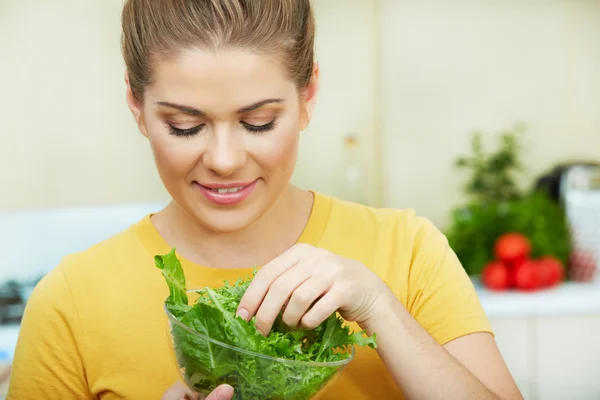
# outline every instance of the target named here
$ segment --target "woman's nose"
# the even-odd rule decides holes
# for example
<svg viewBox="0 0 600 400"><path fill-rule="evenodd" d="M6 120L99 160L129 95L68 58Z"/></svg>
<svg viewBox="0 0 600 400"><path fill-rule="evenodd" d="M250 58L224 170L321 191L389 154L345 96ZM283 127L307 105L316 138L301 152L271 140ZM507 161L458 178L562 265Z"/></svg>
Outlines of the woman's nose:
<svg viewBox="0 0 600 400"><path fill-rule="evenodd" d="M205 152L203 161L206 167L212 170L216 173L222 176L228 176L232 174L237 170L244 166L246 162L246 152L242 142L242 138L239 138L236 133L223 129L213 134L208 147Z"/></svg>

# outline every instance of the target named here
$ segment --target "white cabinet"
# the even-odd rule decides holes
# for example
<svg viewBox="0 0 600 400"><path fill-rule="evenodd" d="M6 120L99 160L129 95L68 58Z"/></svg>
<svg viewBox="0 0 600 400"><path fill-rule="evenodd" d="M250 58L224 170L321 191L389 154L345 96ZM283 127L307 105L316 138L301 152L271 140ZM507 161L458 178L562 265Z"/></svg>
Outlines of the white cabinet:
<svg viewBox="0 0 600 400"><path fill-rule="evenodd" d="M567 283L556 289L535 293L495 293L479 288L479 295L496 335L496 340L509 369L526 400L600 400L600 280L590 284Z"/></svg>
<svg viewBox="0 0 600 400"><path fill-rule="evenodd" d="M600 314L596 315L578 315L538 318L536 322L536 329L535 340L532 344L532 351L535 355L535 362L534 366L539 384L538 388L539 400L560 400L564 399L583 400L600 400L600 347L599 343L600 335Z"/></svg>

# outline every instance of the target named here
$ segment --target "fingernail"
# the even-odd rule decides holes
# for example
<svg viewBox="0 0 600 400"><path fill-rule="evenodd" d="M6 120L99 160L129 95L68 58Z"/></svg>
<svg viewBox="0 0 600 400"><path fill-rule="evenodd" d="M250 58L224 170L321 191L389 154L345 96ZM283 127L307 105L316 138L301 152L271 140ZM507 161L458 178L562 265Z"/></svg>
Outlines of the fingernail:
<svg viewBox="0 0 600 400"><path fill-rule="evenodd" d="M219 389L219 390L217 394L217 400L231 400L231 399L233 395L234 391L232 387L228 385L226 385Z"/></svg>
<svg viewBox="0 0 600 400"><path fill-rule="evenodd" d="M241 317L243 320L248 321L249 313L247 310L242 308L243 309L239 309L237 313L237 316Z"/></svg>

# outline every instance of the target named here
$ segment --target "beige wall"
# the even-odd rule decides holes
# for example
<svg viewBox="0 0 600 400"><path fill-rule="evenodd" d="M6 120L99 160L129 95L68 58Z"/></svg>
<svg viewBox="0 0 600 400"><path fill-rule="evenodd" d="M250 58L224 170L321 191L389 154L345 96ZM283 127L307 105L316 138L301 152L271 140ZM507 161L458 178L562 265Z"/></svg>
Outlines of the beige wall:
<svg viewBox="0 0 600 400"><path fill-rule="evenodd" d="M529 124L523 161L527 164L530 176L548 168L560 160L581 157L600 159L600 2L591 0L457 0L415 1L381 0L381 56L379 76L382 85L381 112L385 173L385 202L396 207L413 207L442 226L447 222L449 208L461 201L462 178L452 167L454 157L469 150L469 138L472 130L479 129L492 133L521 121Z"/></svg>
<svg viewBox="0 0 600 400"><path fill-rule="evenodd" d="M460 200L461 178L450 166L456 155L468 150L468 136L474 128L492 132L522 120L530 125L525 159L534 174L559 160L579 156L600 158L600 2L592 0L488 0L425 1L391 0L317 0L316 4L318 27L317 51L322 70L322 90L318 109L310 129L303 133L300 161L294 181L304 187L335 194L343 134L356 132L362 140L361 155L366 178L364 188L371 204L413 208L441 225L446 224L448 210ZM0 117L2 124L0 131L0 209L49 207L76 204L168 200L157 176L147 143L137 132L123 99L123 66L119 50L121 1L29 0L0 0ZM384 170L383 179L378 179L380 169Z"/></svg>
<svg viewBox="0 0 600 400"><path fill-rule="evenodd" d="M342 171L338 166L343 158L343 138L348 134L355 134L359 140L359 155L364 178L364 202L375 205L381 204L381 188L379 154L379 142L377 116L377 62L378 54L377 39L378 31L377 2L370 0L314 0L317 28L317 58L320 65L320 91L317 110L309 128L303 134L298 166L294 181L300 186L339 196L345 195L347 191L340 189Z"/></svg>
<svg viewBox="0 0 600 400"><path fill-rule="evenodd" d="M0 208L50 207L74 204L153 200L166 198L155 171L147 144L137 132L124 100L123 71L119 47L119 19L120 1L32 1L2 0L6 8L0 15L0 86L3 92L0 97L1 129L0 186L7 191L0 200Z"/></svg>
<svg viewBox="0 0 600 400"><path fill-rule="evenodd" d="M119 46L121 1L94 0L83 3L75 1L3 0L0 17L0 83L3 93L0 97L1 128L0 186L8 190L0 199L0 209L34 208L72 205L167 200L168 196L158 178L147 143L137 131L124 101L123 66ZM370 0L328 0L317 4L318 33L317 46L323 81L319 108L309 129L303 133L301 155L294 182L302 186L325 192L334 192L336 165L341 155L342 136L351 131L365 137L362 154L370 174L375 173L374 153L375 77L375 60L376 8ZM371 201L376 201L378 180L371 178L365 188ZM346 10L343 16L338 13L344 6Z"/></svg>

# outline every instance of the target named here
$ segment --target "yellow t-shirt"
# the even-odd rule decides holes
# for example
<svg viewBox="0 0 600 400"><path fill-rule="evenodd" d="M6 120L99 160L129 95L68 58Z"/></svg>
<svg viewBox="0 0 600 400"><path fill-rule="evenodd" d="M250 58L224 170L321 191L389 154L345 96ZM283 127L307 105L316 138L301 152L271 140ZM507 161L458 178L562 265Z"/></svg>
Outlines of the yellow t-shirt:
<svg viewBox="0 0 600 400"><path fill-rule="evenodd" d="M163 306L169 291L160 270L155 267L153 255L169 253L170 247L154 228L149 216L128 229L86 251L68 256L38 284L27 305L16 350L8 398L12 400L89 399L160 399L165 390L181 378L174 359L169 330ZM443 235L428 221L409 211L371 208L346 202L317 193L309 221L299 240L361 262L374 271L390 286L408 310L441 345L466 334L491 330L472 284ZM402 399L401 394L374 349L358 348L355 359L318 396L318 400L349 399ZM225 279L234 281L239 276L248 276L250 269L225 270L196 265L180 256L189 288L221 285Z"/></svg>

